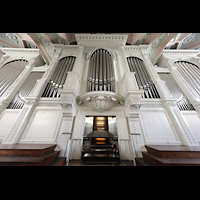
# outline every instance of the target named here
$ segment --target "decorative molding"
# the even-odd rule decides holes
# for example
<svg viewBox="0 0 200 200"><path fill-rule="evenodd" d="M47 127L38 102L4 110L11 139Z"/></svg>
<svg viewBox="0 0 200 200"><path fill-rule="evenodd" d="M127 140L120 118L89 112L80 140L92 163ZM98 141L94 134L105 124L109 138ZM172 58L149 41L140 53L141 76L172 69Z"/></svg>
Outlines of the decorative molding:
<svg viewBox="0 0 200 200"><path fill-rule="evenodd" d="M76 95L75 94L71 94L67 93L69 94L61 94L60 99L60 103L63 104L74 104L75 106L76 102Z"/></svg>
<svg viewBox="0 0 200 200"><path fill-rule="evenodd" d="M135 104L131 104L129 107L129 114L134 114L138 113L139 115L141 104L139 103L134 103Z"/></svg>
<svg viewBox="0 0 200 200"><path fill-rule="evenodd" d="M174 54L172 55L176 54L181 55L185 55L198 56L196 55L200 54L200 50L186 50L188 49L180 50L175 49L173 50L163 50L163 54L164 56L168 54Z"/></svg>
<svg viewBox="0 0 200 200"><path fill-rule="evenodd" d="M39 106L46 107L61 107L61 104L59 103L54 103L48 102L50 103L45 102L47 103L39 103L38 106L41 107Z"/></svg>
<svg viewBox="0 0 200 200"><path fill-rule="evenodd" d="M136 94L134 95L133 94L129 95L126 99L125 97L125 106L129 105L133 105L138 104L138 101L142 100L142 98L141 94Z"/></svg>
<svg viewBox="0 0 200 200"><path fill-rule="evenodd" d="M82 49L80 48L84 48L82 46L78 45L70 45L56 44L52 44L52 47L57 50L57 49L61 49L66 51L67 50L72 51L76 51Z"/></svg>
<svg viewBox="0 0 200 200"><path fill-rule="evenodd" d="M165 106L162 104L155 104L151 103L153 104L149 103L144 103L146 104L142 104L142 107L157 107L161 108L159 107L163 108Z"/></svg>
<svg viewBox="0 0 200 200"><path fill-rule="evenodd" d="M76 112L76 94L74 93L61 93L61 95L59 101L62 107L62 111L63 117L65 117L74 116Z"/></svg>
<svg viewBox="0 0 200 200"><path fill-rule="evenodd" d="M64 117L73 114L71 115L75 114L74 111L73 104L62 103L61 105L62 107L62 112Z"/></svg>
<svg viewBox="0 0 200 200"><path fill-rule="evenodd" d="M78 102L79 105L83 103L85 103L89 108L90 106L93 110L100 111L107 111L111 109L111 108L117 104L123 105L123 98L115 93L111 92L89 92L85 94L87 95L80 96Z"/></svg>
<svg viewBox="0 0 200 200"><path fill-rule="evenodd" d="M99 35L93 34L89 34L91 35L85 34L75 34L76 40L78 44L80 41L95 40L95 41L98 40L102 40L117 41L123 41L125 43L128 37L128 35L122 35L114 34L116 35L110 34L97 34Z"/></svg>
<svg viewBox="0 0 200 200"><path fill-rule="evenodd" d="M122 34L88 34L75 34L76 40L78 45L91 46L97 46L97 44L108 46L112 46L112 47L116 46L120 47L125 45L128 37L128 35Z"/></svg>
<svg viewBox="0 0 200 200"><path fill-rule="evenodd" d="M77 45L64 45L63 48L63 50L67 50L71 51L76 50L76 51L81 49L82 48L84 47Z"/></svg>
<svg viewBox="0 0 200 200"><path fill-rule="evenodd" d="M28 54L39 54L39 49L35 49L21 48L0 48L3 52L7 54L12 53L22 53L25 54L23 53Z"/></svg>
<svg viewBox="0 0 200 200"><path fill-rule="evenodd" d="M126 50L131 50L131 51L135 50L139 50L139 46L137 45L126 45L128 46L124 46L123 49Z"/></svg>

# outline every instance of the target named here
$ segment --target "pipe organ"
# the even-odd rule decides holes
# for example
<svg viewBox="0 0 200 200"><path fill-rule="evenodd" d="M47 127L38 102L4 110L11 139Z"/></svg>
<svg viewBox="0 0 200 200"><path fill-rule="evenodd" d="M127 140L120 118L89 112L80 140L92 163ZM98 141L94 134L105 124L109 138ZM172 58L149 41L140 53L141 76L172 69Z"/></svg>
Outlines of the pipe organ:
<svg viewBox="0 0 200 200"><path fill-rule="evenodd" d="M92 55L90 59L89 67L88 80L88 92L93 91L108 91L115 92L114 71L113 62L112 58L110 54L107 50L103 49L97 49Z"/></svg>
<svg viewBox="0 0 200 200"><path fill-rule="evenodd" d="M177 68L177 71L180 73L187 83L191 89L193 93L197 95L198 98L200 98L200 71L199 67L194 64L191 63L186 61L178 61L174 63Z"/></svg>
<svg viewBox="0 0 200 200"><path fill-rule="evenodd" d="M185 49L163 50L153 68L149 56L153 49L148 45L126 45L126 40L129 36L125 34L95 34L91 36L87 34L75 34L77 41L76 45L53 44L49 46L53 53L47 67L39 49L19 48L0 48L5 54L0 60L0 144L48 144L57 145L56 151L61 151L58 156L65 157L66 163L84 158L87 163L90 159L115 159L135 161L134 157L142 158L145 145L180 145L192 146L200 144L200 135L199 131L200 117L200 66L197 56L200 50L189 50Z"/></svg>
<svg viewBox="0 0 200 200"><path fill-rule="evenodd" d="M58 93L58 89L62 89L66 80L68 72L72 71L73 69L74 64L76 59L76 57L72 56L67 56L69 57L65 57L59 60L57 65L50 80L49 81L42 95L42 97L48 97L55 98L60 97L60 94Z"/></svg>
<svg viewBox="0 0 200 200"><path fill-rule="evenodd" d="M135 76L139 89L143 89L144 91L144 95L143 93L142 98L160 98L160 96L149 74L145 66L143 61L140 59L136 57L127 57L127 61L129 66L130 72L135 72Z"/></svg>
<svg viewBox="0 0 200 200"><path fill-rule="evenodd" d="M36 81L42 77L44 73L45 72L36 72L34 71L33 73L32 71L26 80L17 93L8 106L7 109L22 109L25 102L25 101L24 97L28 96L34 87L36 83Z"/></svg>
<svg viewBox="0 0 200 200"><path fill-rule="evenodd" d="M185 95L182 90L176 82L172 76L171 73L165 72L159 72L158 74L159 76L162 80L166 81L166 84L169 90L173 96L173 97L177 98L176 105L178 106L179 110L195 110L193 106Z"/></svg>
<svg viewBox="0 0 200 200"><path fill-rule="evenodd" d="M11 61L5 64L0 70L0 97L3 97L7 89L8 90L10 88L16 79L22 72L27 64L28 63L27 60L19 59L21 60L17 60Z"/></svg>

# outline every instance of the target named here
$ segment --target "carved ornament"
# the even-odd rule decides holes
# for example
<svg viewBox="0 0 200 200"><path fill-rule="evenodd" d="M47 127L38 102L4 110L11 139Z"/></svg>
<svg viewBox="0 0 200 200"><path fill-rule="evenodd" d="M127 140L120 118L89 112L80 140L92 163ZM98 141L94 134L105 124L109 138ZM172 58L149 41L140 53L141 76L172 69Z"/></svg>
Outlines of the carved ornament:
<svg viewBox="0 0 200 200"><path fill-rule="evenodd" d="M109 110L117 104L123 105L123 98L115 93L111 92L89 92L79 98L78 103L79 105L83 103L90 107L94 110L99 111L107 111Z"/></svg>

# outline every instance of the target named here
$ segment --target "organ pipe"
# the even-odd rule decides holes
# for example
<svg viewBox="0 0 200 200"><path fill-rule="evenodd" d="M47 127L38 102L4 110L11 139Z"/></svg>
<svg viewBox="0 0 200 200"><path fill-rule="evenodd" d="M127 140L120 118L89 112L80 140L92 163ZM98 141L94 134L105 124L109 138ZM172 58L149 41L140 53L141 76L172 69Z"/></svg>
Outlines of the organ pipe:
<svg viewBox="0 0 200 200"><path fill-rule="evenodd" d="M171 93L173 97L177 98L176 104L180 111L181 110L185 110L183 111L190 110L195 110L195 109L183 92L182 90L176 82L172 76L171 73L165 72L159 72L158 74L161 79L165 81L166 85Z"/></svg>
<svg viewBox="0 0 200 200"><path fill-rule="evenodd" d="M15 60L8 63L3 66L0 70L0 97L3 97L5 93L11 86L16 79L22 72L25 68L26 64L27 66L27 61L25 60L19 59L21 60Z"/></svg>
<svg viewBox="0 0 200 200"><path fill-rule="evenodd" d="M60 59L55 68L54 72L47 85L42 95L42 97L49 97L56 98L60 97L60 94L58 93L58 89L62 89L66 80L68 72L73 70L73 68L75 61L76 57L70 56L66 57L65 57L61 59Z"/></svg>
<svg viewBox="0 0 200 200"><path fill-rule="evenodd" d="M88 92L93 91L110 91L114 92L115 91L114 82L114 71L113 62L112 58L110 54L107 50L103 49L97 49L92 55L90 59L88 77Z"/></svg>
<svg viewBox="0 0 200 200"><path fill-rule="evenodd" d="M31 72L31 73L26 80L17 93L8 106L7 109L21 109L23 106L25 102L25 101L24 97L28 96L34 87L36 83L37 80L41 78L44 73L45 72Z"/></svg>
<svg viewBox="0 0 200 200"><path fill-rule="evenodd" d="M200 71L199 67L193 64L186 61L178 61L174 63L177 68L177 70L185 80L192 91L195 94L200 98Z"/></svg>
<svg viewBox="0 0 200 200"><path fill-rule="evenodd" d="M135 75L136 81L138 85L139 89L143 89L144 91L144 95L143 93L142 98L160 98L160 96L146 68L143 61L141 59L134 57L127 57L127 61L129 66L130 72L135 72Z"/></svg>

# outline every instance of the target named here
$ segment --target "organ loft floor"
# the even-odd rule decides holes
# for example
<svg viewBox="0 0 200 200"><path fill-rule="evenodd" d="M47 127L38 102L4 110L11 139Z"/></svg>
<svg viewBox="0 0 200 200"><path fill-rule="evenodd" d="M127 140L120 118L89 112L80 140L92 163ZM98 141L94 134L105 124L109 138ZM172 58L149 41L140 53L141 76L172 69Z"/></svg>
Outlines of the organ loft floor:
<svg viewBox="0 0 200 200"><path fill-rule="evenodd" d="M68 167L69 166L117 166L114 164L82 164L82 160L70 160L69 163ZM119 166L134 166L134 165L133 161L128 161L122 160L121 163L121 165L116 165ZM62 165L65 166L65 165L66 164Z"/></svg>

